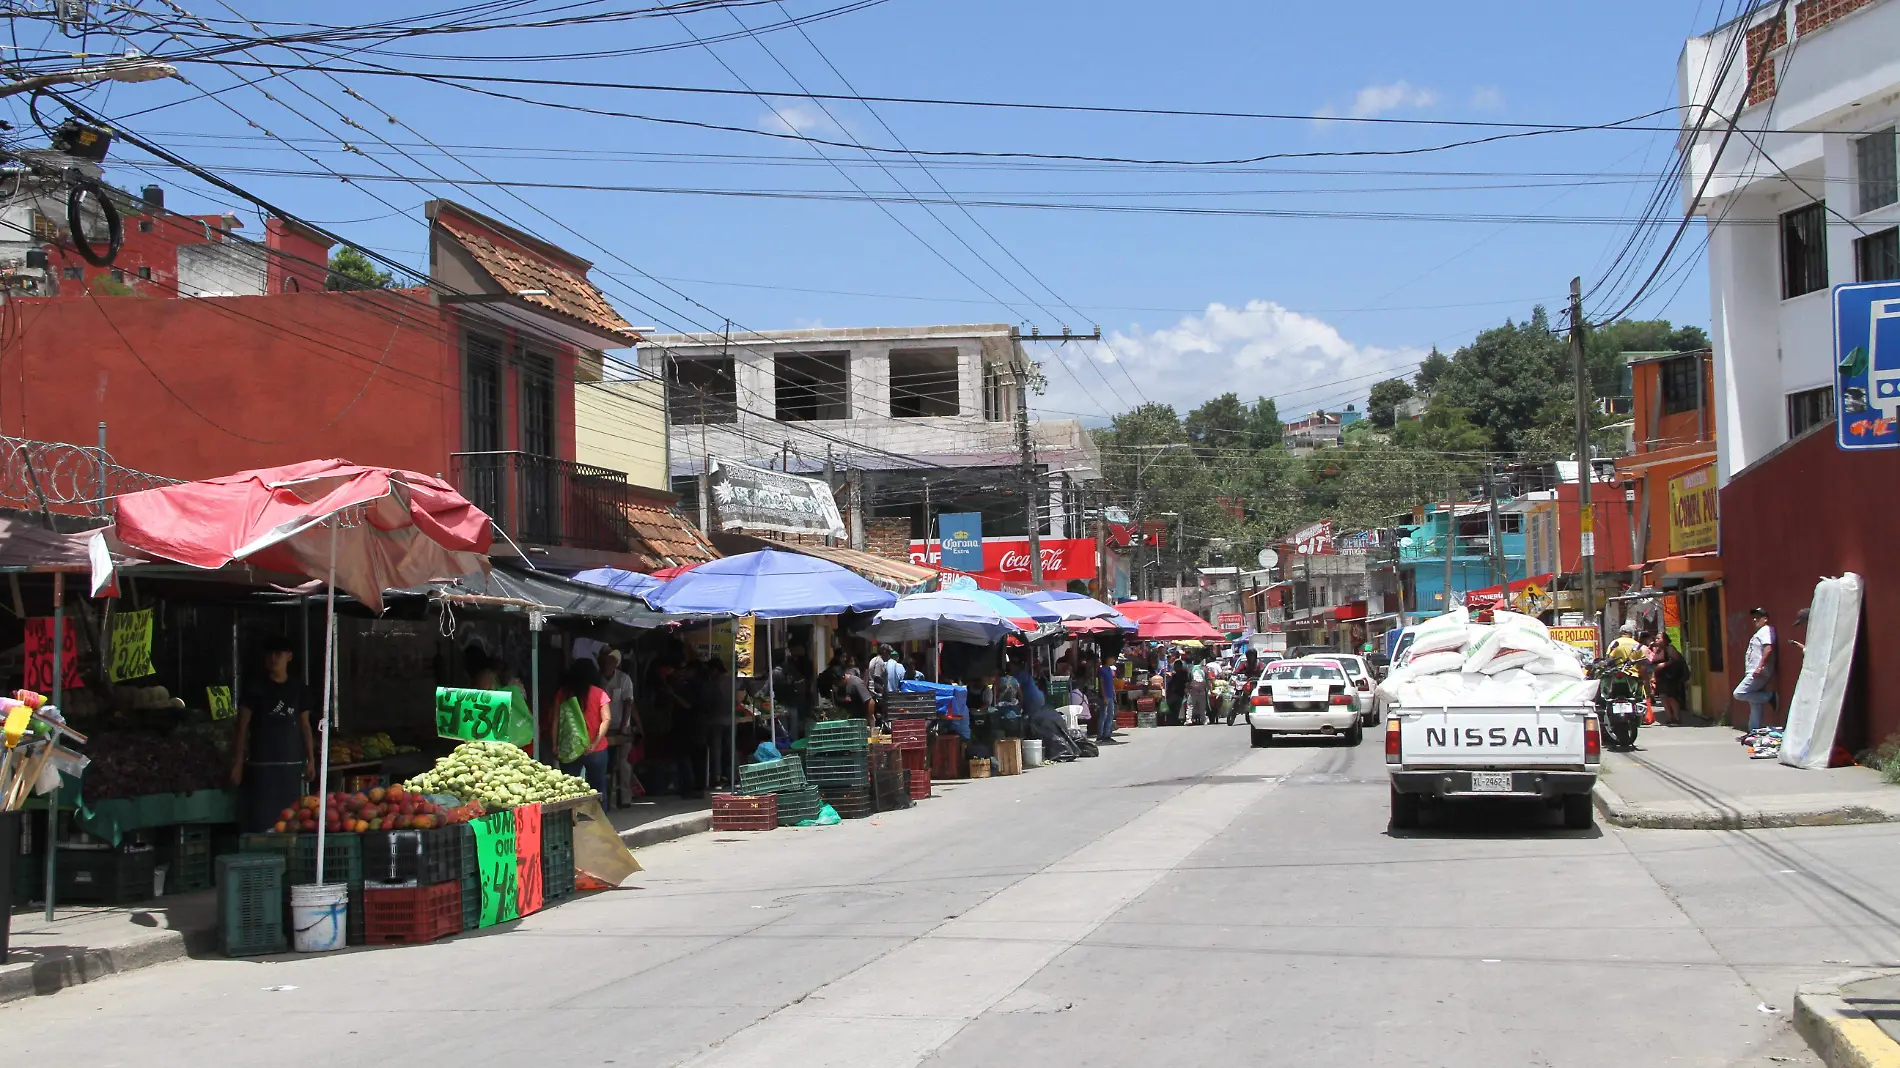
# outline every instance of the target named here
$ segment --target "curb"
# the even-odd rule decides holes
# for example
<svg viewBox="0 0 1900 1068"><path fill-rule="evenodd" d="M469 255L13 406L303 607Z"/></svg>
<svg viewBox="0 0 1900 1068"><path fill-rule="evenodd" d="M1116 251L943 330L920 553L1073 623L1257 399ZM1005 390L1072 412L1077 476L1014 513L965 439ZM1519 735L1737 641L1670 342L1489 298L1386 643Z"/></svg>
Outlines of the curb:
<svg viewBox="0 0 1900 1068"><path fill-rule="evenodd" d="M630 849L638 849L712 830L712 813L709 809L667 817L620 832L618 837Z"/></svg>
<svg viewBox="0 0 1900 1068"><path fill-rule="evenodd" d="M53 993L113 975L148 967L214 949L216 943L215 930L205 929L193 931L163 930L150 937L118 946L94 948L31 962L24 961L0 967L0 1004Z"/></svg>
<svg viewBox="0 0 1900 1068"><path fill-rule="evenodd" d="M1900 974L1895 972L1861 971L1846 974L1823 982L1800 987L1795 998L1794 1026L1829 1068L1900 1068L1900 1044L1841 996L1843 988L1857 981Z"/></svg>
<svg viewBox="0 0 1900 1068"><path fill-rule="evenodd" d="M1859 804L1779 811L1695 808L1682 809L1635 805L1627 802L1600 778L1592 793L1595 808L1606 821L1618 826L1653 829L1696 830L1735 830L1868 824L1900 821L1900 816L1876 807Z"/></svg>

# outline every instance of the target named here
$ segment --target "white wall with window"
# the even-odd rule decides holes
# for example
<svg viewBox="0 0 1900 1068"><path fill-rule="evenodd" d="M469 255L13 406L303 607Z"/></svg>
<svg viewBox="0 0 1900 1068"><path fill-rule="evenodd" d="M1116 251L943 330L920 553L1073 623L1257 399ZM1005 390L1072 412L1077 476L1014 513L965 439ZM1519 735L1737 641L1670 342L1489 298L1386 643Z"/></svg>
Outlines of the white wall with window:
<svg viewBox="0 0 1900 1068"><path fill-rule="evenodd" d="M1900 8L1900 0L1872 0L1857 5L1836 0L1803 0L1787 4L1781 32L1769 27L1783 6L1771 3L1686 44L1679 63L1679 94L1691 149L1683 187L1687 210L1703 218L1707 228L1719 476L1724 481L1793 437L1832 420L1833 336L1830 288L1841 283L1900 279ZM1729 118L1739 112L1738 131L1722 148ZM1694 122L1712 104L1714 119L1699 127Z"/></svg>

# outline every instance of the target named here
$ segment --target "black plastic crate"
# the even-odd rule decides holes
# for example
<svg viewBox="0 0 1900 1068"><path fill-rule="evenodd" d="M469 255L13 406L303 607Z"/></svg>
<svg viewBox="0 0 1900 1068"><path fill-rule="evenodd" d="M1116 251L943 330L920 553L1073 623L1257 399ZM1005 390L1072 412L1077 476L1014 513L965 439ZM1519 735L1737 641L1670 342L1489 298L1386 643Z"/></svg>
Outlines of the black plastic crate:
<svg viewBox="0 0 1900 1068"><path fill-rule="evenodd" d="M361 834L362 875L365 880L377 882L431 885L458 880L462 873L463 832L455 826L422 830L371 831Z"/></svg>
<svg viewBox="0 0 1900 1068"><path fill-rule="evenodd" d="M470 871L460 877L461 898L463 922L462 927L463 932L471 932L478 929L481 911L481 901L480 880L477 873Z"/></svg>
<svg viewBox="0 0 1900 1068"><path fill-rule="evenodd" d="M542 844L544 856L563 849L571 857L574 843L575 813L572 808L549 812L544 812L542 818Z"/></svg>
<svg viewBox="0 0 1900 1068"><path fill-rule="evenodd" d="M159 863L166 865L165 891L167 895L195 892L209 888L212 884L212 867L213 847L211 826L204 824L184 824L158 832Z"/></svg>
<svg viewBox="0 0 1900 1068"><path fill-rule="evenodd" d="M133 849L77 849L62 847L57 852L55 879L57 901L78 903L119 904L153 899L157 851L150 846Z"/></svg>

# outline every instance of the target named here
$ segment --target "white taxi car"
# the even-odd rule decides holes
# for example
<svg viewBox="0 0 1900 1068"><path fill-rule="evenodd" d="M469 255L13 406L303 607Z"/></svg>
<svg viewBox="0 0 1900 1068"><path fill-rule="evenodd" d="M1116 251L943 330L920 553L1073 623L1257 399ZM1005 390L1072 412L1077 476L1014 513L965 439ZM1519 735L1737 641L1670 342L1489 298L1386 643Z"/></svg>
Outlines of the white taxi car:
<svg viewBox="0 0 1900 1068"><path fill-rule="evenodd" d="M1267 668L1255 685L1248 714L1252 746L1267 747L1278 734L1318 734L1341 737L1348 746L1357 746L1364 738L1354 683L1340 665L1330 659L1280 660Z"/></svg>

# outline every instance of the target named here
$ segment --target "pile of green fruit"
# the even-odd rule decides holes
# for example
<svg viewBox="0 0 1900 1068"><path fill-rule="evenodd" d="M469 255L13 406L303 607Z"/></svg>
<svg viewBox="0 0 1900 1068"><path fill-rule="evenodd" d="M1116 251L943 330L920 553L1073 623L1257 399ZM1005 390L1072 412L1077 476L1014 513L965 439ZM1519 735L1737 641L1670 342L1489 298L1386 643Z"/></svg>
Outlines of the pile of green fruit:
<svg viewBox="0 0 1900 1068"><path fill-rule="evenodd" d="M595 792L583 778L568 775L537 762L519 747L501 742L475 741L463 743L427 771L403 784L407 790L430 794L450 794L464 801L478 800L490 810L535 803L548 803L590 795Z"/></svg>

